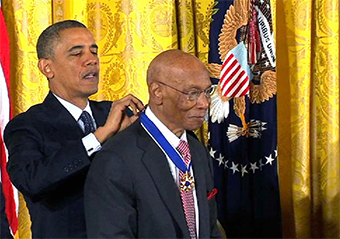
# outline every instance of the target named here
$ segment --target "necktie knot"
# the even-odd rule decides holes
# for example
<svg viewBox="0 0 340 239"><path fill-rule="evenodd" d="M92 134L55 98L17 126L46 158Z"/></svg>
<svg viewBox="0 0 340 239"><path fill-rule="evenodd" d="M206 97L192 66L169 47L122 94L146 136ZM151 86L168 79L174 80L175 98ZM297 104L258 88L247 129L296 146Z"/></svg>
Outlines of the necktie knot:
<svg viewBox="0 0 340 239"><path fill-rule="evenodd" d="M86 135L95 131L95 129L92 117L91 116L87 111L83 111L80 116L79 119L80 120L83 122L84 126L84 134Z"/></svg>
<svg viewBox="0 0 340 239"><path fill-rule="evenodd" d="M178 150L181 154L183 158L186 165L188 165L189 164L191 160L190 151L188 143L184 140L180 140L180 142L178 146L177 147Z"/></svg>

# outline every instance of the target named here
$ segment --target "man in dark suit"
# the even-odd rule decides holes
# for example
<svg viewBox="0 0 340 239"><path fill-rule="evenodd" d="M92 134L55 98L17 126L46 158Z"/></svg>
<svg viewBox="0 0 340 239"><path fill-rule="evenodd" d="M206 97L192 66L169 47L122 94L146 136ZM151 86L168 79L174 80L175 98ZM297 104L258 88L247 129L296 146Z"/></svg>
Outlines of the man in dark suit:
<svg viewBox="0 0 340 239"><path fill-rule="evenodd" d="M214 196L216 192L213 187L212 164L210 156L206 149L190 132L199 128L202 124L210 102L210 95L213 91L207 69L196 57L178 50L168 50L158 55L151 63L148 69L147 78L150 100L145 112L140 114L140 118L126 129L107 141L103 148L96 156L90 168L85 185L85 210L88 238L208 238L221 237L217 224L216 206Z"/></svg>
<svg viewBox="0 0 340 239"><path fill-rule="evenodd" d="M32 238L86 238L83 190L85 178L90 164L95 153L100 150L103 143L109 137L123 129L137 119L137 111L144 109L141 101L131 95L125 97L113 103L108 101L98 102L88 100L89 96L98 91L99 67L98 48L92 35L82 23L71 20L67 20L53 24L43 31L37 42L38 64L40 71L47 77L50 90L43 103L31 107L28 111L17 116L8 123L4 134L5 142L9 152L9 161L7 167L10 178L13 183L24 196L28 207L32 223ZM124 112L128 107L132 108L135 115L129 118Z"/></svg>

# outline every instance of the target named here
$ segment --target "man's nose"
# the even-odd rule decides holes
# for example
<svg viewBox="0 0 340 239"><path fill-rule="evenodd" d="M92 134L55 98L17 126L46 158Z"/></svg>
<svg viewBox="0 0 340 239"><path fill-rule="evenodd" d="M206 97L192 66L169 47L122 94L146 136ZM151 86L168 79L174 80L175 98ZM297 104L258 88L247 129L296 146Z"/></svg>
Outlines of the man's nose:
<svg viewBox="0 0 340 239"><path fill-rule="evenodd" d="M90 52L86 54L86 57L84 63L86 65L97 65L99 63L99 59L97 55L92 53L93 52Z"/></svg>
<svg viewBox="0 0 340 239"><path fill-rule="evenodd" d="M206 95L203 91L199 96L198 100L197 98L197 103L198 107L206 109L209 107L211 99L209 98L211 97L206 96Z"/></svg>

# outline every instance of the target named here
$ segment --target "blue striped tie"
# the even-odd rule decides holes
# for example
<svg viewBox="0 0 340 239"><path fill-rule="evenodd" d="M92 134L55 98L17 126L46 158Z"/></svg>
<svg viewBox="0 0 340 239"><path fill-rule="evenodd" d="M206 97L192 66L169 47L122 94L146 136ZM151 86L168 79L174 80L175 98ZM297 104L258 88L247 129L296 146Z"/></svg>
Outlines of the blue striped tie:
<svg viewBox="0 0 340 239"><path fill-rule="evenodd" d="M95 131L94 123L93 125L93 120L91 116L87 111L83 111L82 114L81 114L79 119L84 123L84 131L85 135L89 135L87 134L91 133Z"/></svg>

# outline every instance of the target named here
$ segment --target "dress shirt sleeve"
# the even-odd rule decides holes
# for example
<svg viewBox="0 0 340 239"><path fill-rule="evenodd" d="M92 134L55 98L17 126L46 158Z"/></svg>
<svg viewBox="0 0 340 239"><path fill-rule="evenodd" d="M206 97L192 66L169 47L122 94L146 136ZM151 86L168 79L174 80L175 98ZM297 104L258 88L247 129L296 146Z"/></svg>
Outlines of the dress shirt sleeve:
<svg viewBox="0 0 340 239"><path fill-rule="evenodd" d="M100 143L93 133L91 133L86 136L82 138L82 141L85 148L87 152L88 156L90 156L94 153L99 151L102 148Z"/></svg>

